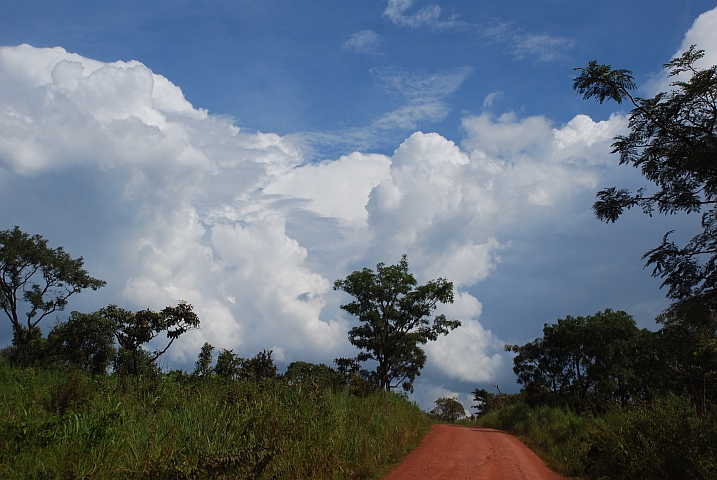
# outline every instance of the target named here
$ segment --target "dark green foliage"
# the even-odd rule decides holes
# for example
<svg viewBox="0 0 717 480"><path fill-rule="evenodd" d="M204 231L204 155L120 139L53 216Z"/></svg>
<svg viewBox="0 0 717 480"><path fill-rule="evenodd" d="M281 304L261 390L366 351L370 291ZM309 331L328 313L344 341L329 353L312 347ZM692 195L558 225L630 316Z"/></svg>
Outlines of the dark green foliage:
<svg viewBox="0 0 717 480"><path fill-rule="evenodd" d="M689 398L669 395L655 401L653 405L638 405L625 409L613 409L582 436L586 445L584 462L585 472L590 479L609 478L630 480L691 479L717 478L717 429L714 416L699 416Z"/></svg>
<svg viewBox="0 0 717 480"><path fill-rule="evenodd" d="M444 315L435 316L432 323L428 320L438 303L453 303L453 283L441 278L419 286L414 276L409 273L407 258L404 254L399 264L390 266L379 262L375 272L367 268L352 273L343 280L336 280L333 289L344 291L355 298L353 302L340 306L343 310L357 317L362 324L349 330L349 341L362 351L356 358L361 362L374 359L378 364L376 371L377 383L381 389L386 390L402 385L405 391L413 391L413 382L425 364L426 358L424 350L419 346L434 340L460 326L460 322L446 319Z"/></svg>
<svg viewBox="0 0 717 480"><path fill-rule="evenodd" d="M336 366L336 372L342 376L342 386L348 386L351 393L355 395L364 396L372 393L379 388L378 376L375 372L371 372L361 368L360 362L355 358L340 358L333 359Z"/></svg>
<svg viewBox="0 0 717 480"><path fill-rule="evenodd" d="M462 404L454 398L446 397L442 397L435 400L436 407L429 412L431 416L441 421L452 423L465 416L465 410Z"/></svg>
<svg viewBox="0 0 717 480"><path fill-rule="evenodd" d="M586 99L595 97L598 102L602 104L608 98L614 100L620 105L624 99L631 98L628 91L636 88L631 71L623 69L613 71L610 65L600 65L595 61L590 61L586 68L576 68L581 71L581 75L575 79L573 88Z"/></svg>
<svg viewBox="0 0 717 480"><path fill-rule="evenodd" d="M159 374L161 370L152 357L152 355L141 347L134 351L127 350L123 347L117 348L117 353L112 362L112 370L114 374L121 376L133 375L138 377L141 376L155 376Z"/></svg>
<svg viewBox="0 0 717 480"><path fill-rule="evenodd" d="M63 375L59 380L50 387L50 395L43 403L44 408L49 412L59 415L63 415L69 411L74 411L78 412L91 403L96 392L92 383L91 379L81 374L77 369L70 368L66 376Z"/></svg>
<svg viewBox="0 0 717 480"><path fill-rule="evenodd" d="M128 352L132 358L132 363L128 365L124 363L124 367L130 367L129 372L135 375L139 374L139 357L144 355L154 362L167 351L174 341L189 330L198 328L200 322L191 305L185 302L181 302L175 307L167 307L158 312L147 309L136 312L127 311L113 304L98 311L103 317L115 325L115 335L119 344L122 355ZM140 347L161 334L165 334L169 341L164 348L150 353Z"/></svg>
<svg viewBox="0 0 717 480"><path fill-rule="evenodd" d="M672 232L666 233L660 246L646 253L647 265L653 265L653 276L661 276L679 316L684 321L710 325L713 338L717 324L717 213L717 171L714 166L717 155L717 66L699 70L693 64L705 54L693 45L688 51L663 66L670 76L679 79L672 84L673 90L648 99L635 98L628 92L635 87L628 70L613 70L608 66L590 62L575 81L574 88L586 98L594 97L601 102L608 97L620 103L628 98L634 107L630 114L628 136L616 136L612 151L619 154L621 164L630 164L640 169L645 178L656 185L658 191L650 196L643 188L633 194L625 189L607 188L597 194L598 200L593 206L596 215L601 221L613 222L626 210L636 207L651 215L655 209L661 213L671 214L682 211L687 213L702 212L701 231L682 248L669 239Z"/></svg>
<svg viewBox="0 0 717 480"><path fill-rule="evenodd" d="M232 379L237 380L240 376L242 359L234 354L232 350L222 349L218 355L217 362L214 368L214 373L219 377L230 380Z"/></svg>
<svg viewBox="0 0 717 480"><path fill-rule="evenodd" d="M251 380L257 382L263 380L277 378L277 368L274 363L272 357L272 350L263 350L254 357L242 361L241 364L240 378Z"/></svg>
<svg viewBox="0 0 717 480"><path fill-rule="evenodd" d="M284 380L292 385L307 384L314 385L321 388L333 387L343 379L341 374L324 364L314 364L301 361L297 361L289 364L286 371L283 376Z"/></svg>
<svg viewBox="0 0 717 480"><path fill-rule="evenodd" d="M544 459L549 466L565 476L590 479L658 480L663 479L698 479L717 478L717 424L713 414L699 415L688 397L668 395L655 400L652 404L639 403L625 407L615 406L599 417L580 415L564 407L531 407L520 401L492 411L479 420L481 425L507 431L517 436Z"/></svg>
<svg viewBox="0 0 717 480"><path fill-rule="evenodd" d="M495 394L483 389L476 388L473 393L476 404L470 407L476 409L476 417L479 418L497 409L502 408L515 396L506 395L502 393Z"/></svg>
<svg viewBox="0 0 717 480"><path fill-rule="evenodd" d="M116 326L113 321L104 317L97 312L90 314L84 314L73 310L67 322L57 324L48 335L48 347L51 355L61 362L83 370L88 373L96 375L106 373L117 352L114 346L115 330Z"/></svg>
<svg viewBox="0 0 717 480"><path fill-rule="evenodd" d="M195 369L193 375L199 376L203 376L211 373L212 354L214 347L207 342L205 342L201 349L197 360L195 364Z"/></svg>
<svg viewBox="0 0 717 480"><path fill-rule="evenodd" d="M525 385L527 394L534 399L540 396L544 403L551 403L551 397L556 396L580 411L588 409L600 410L615 401L625 404L640 394L638 377L643 373L635 369L634 347L641 335L651 335L646 331L640 332L631 316L622 311L614 312L609 309L587 317L568 317L558 320L556 324L545 324L542 337L522 346L509 345L505 348L517 354L514 358L514 371L518 377L518 382Z"/></svg>
<svg viewBox="0 0 717 480"><path fill-rule="evenodd" d="M263 350L253 357L248 359L244 359L233 353L233 350L222 349L217 359L217 362L213 370L216 375L222 378L230 380L247 380L258 382L269 379L274 379L278 377L277 369L272 358L272 351Z"/></svg>
<svg viewBox="0 0 717 480"><path fill-rule="evenodd" d="M40 327L35 327L29 337L24 326L20 327L24 333L27 343L22 343L19 338L16 331L14 331L11 345L0 350L0 358L7 358L13 365L23 367L41 368L48 365L51 361L48 358L48 348L47 339L43 337Z"/></svg>
<svg viewBox="0 0 717 480"><path fill-rule="evenodd" d="M70 296L88 288L95 290L105 285L104 281L90 277L87 271L83 269L83 258L73 259L60 247L53 249L48 247L48 241L39 235L32 236L23 232L17 226L12 230L0 231L0 306L13 325L16 346L25 345L37 337L38 324L47 316L55 312L64 310ZM27 309L24 321L20 314L23 308Z"/></svg>

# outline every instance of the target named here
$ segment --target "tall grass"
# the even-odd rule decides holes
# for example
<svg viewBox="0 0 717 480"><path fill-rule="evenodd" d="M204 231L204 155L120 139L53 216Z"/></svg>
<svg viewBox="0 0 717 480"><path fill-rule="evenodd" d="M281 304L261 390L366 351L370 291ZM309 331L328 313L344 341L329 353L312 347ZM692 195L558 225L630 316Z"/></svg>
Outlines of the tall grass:
<svg viewBox="0 0 717 480"><path fill-rule="evenodd" d="M429 420L418 408L401 397L378 393L362 397L353 396L346 392L301 385L291 386L276 379L260 382L193 379L185 375L165 375L137 380L106 377L91 378L76 372L18 370L0 362L0 478L14 479L41 478L160 478L318 478L375 478L417 444L428 428Z"/></svg>
<svg viewBox="0 0 717 480"><path fill-rule="evenodd" d="M670 395L655 401L654 405L640 405L626 410L614 409L601 418L584 438L589 447L585 452L586 478L644 479L657 480L666 479L700 479L717 478L717 427L715 414L699 415L688 397Z"/></svg>
<svg viewBox="0 0 717 480"><path fill-rule="evenodd" d="M715 414L699 415L687 397L669 395L650 404L634 405L624 408L616 406L605 414L597 417L579 415L566 408L546 407L531 407L521 402L490 412L479 420L480 425L500 429L514 434L541 456L549 467L565 476L590 479L623 479L627 480L696 479L717 478L717 426Z"/></svg>

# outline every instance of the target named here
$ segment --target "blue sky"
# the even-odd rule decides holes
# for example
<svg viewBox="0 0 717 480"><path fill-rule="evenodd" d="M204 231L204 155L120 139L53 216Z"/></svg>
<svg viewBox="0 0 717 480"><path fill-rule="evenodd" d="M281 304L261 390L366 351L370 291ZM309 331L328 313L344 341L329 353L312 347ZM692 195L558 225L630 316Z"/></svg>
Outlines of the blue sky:
<svg viewBox="0 0 717 480"><path fill-rule="evenodd" d="M692 217L648 218L634 211L614 225L599 224L589 209L600 186L643 186L641 177L609 155L611 137L625 131L625 107L583 101L571 89L574 68L593 60L632 70L645 97L666 86L659 67L691 42L707 50L706 62L717 63L717 24L714 1L544 2L311 1L33 2L0 2L0 180L0 229L17 225L85 258L89 272L108 281L107 288L73 298L69 309L92 310L113 302L129 308L158 308L184 298L195 305L205 326L176 345L168 358L170 366L190 368L204 340L247 356L271 347L282 365L294 360L325 362L355 353L345 336L353 321L337 309L346 299L329 286L357 268L398 261L403 252L421 281L443 276L456 283L457 302L445 311L464 322L463 328L428 348L429 360L414 398L425 407L440 395L456 394L468 406L470 390L498 383L503 391L517 390L503 343L524 343L539 335L543 324L567 315L587 315L606 308L628 310L642 327L654 328L654 317L668 304L640 258L670 227L687 236L699 222ZM9 325L0 324L0 343L11 341Z"/></svg>

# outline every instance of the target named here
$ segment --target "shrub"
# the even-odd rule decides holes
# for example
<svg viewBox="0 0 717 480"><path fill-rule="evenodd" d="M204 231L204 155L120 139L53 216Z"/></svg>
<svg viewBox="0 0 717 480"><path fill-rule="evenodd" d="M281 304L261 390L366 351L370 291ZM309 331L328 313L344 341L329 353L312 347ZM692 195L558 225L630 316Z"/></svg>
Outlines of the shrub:
<svg viewBox="0 0 717 480"><path fill-rule="evenodd" d="M669 395L655 401L654 405L639 405L624 409L614 409L604 416L584 435L583 440L589 447L585 453L585 465L588 478L643 479L670 479L674 478L689 479L717 478L717 430L714 415L700 416L688 397Z"/></svg>

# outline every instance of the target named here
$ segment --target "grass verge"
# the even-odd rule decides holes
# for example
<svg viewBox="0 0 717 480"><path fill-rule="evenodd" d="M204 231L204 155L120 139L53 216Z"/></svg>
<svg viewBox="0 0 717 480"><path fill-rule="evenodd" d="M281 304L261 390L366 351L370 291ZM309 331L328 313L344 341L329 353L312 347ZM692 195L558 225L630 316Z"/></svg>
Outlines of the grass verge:
<svg viewBox="0 0 717 480"><path fill-rule="evenodd" d="M130 479L310 478L314 479L376 478L418 444L431 422L416 406L399 396L379 393L358 397L343 391L290 385L277 379L260 382L198 379L183 375L165 375L137 380L108 377L90 377L77 372L17 370L1 362L0 370L0 478L15 479L47 478Z"/></svg>

